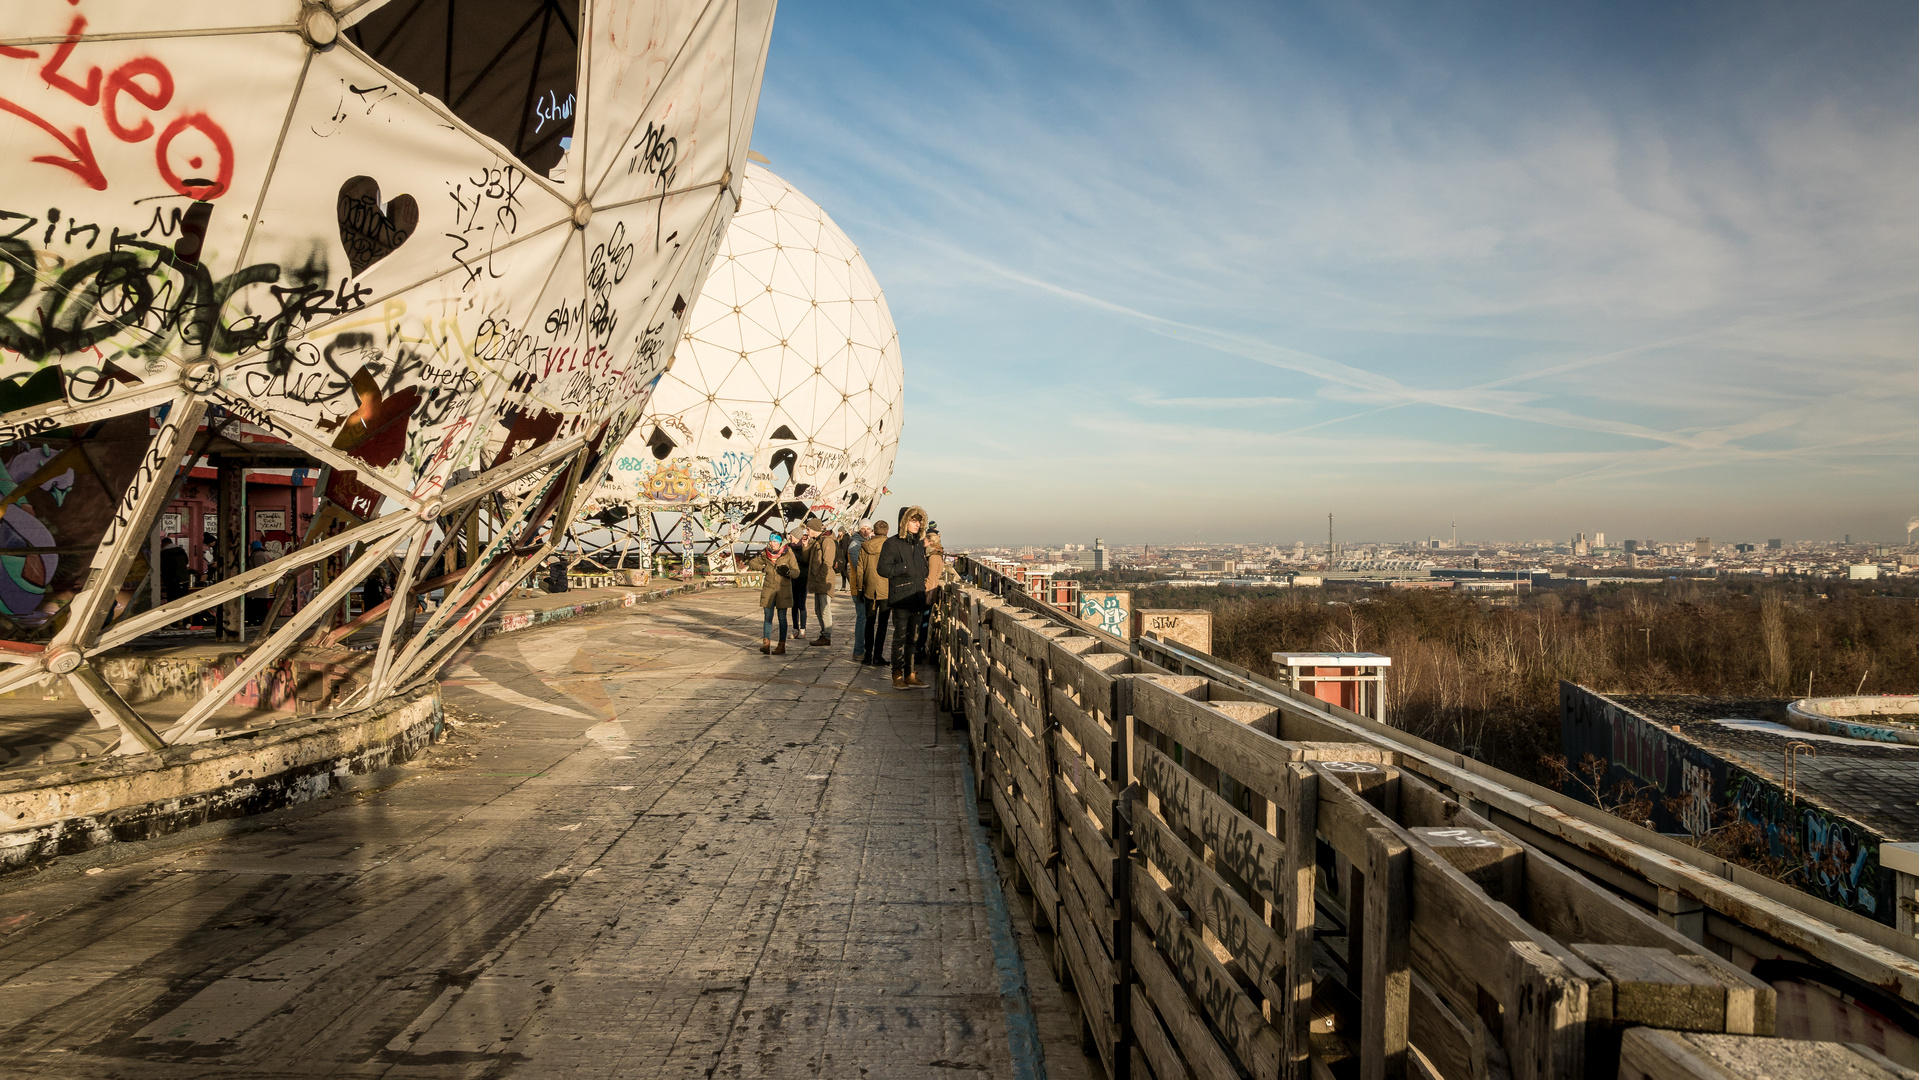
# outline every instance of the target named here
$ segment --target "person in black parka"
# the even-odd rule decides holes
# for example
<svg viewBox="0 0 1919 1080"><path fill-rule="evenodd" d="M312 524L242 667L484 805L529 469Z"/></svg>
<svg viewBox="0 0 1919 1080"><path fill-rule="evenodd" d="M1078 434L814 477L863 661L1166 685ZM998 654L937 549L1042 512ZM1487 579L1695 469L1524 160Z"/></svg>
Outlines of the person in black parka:
<svg viewBox="0 0 1919 1080"><path fill-rule="evenodd" d="M913 669L915 652L923 650L923 620L918 617L927 607L926 583L929 568L923 533L928 518L923 508L912 506L901 511L898 533L885 541L878 558L877 573L888 580L888 609L895 614L891 620L895 629L892 663L893 685L898 689L925 687Z"/></svg>

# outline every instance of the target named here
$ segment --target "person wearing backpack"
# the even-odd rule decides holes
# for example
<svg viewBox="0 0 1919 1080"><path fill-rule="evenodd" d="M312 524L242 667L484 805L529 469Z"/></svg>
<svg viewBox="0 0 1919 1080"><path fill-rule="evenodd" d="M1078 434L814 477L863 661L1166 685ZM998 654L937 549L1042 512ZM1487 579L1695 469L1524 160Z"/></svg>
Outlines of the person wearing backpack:
<svg viewBox="0 0 1919 1080"><path fill-rule="evenodd" d="M927 607L926 586L930 571L922 533L928 518L922 508L914 506L903 509L899 521L899 533L885 542L879 555L877 570L888 581L888 607L895 634L892 656L893 686L898 689L925 687L913 668L915 652L923 648L924 621L920 617Z"/></svg>

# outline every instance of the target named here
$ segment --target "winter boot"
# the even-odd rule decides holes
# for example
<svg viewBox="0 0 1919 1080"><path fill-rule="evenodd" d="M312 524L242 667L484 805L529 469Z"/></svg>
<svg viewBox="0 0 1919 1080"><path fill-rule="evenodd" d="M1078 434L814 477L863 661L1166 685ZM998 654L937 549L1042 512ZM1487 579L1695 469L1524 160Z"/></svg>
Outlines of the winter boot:
<svg viewBox="0 0 1919 1080"><path fill-rule="evenodd" d="M761 646L759 651L763 654L770 654L771 650L771 640L763 637Z"/></svg>
<svg viewBox="0 0 1919 1080"><path fill-rule="evenodd" d="M907 677L903 674L897 671L892 674L892 684L894 688L903 690L908 688Z"/></svg>
<svg viewBox="0 0 1919 1080"><path fill-rule="evenodd" d="M785 639L780 639L776 646L772 650L771 655L786 655L786 643Z"/></svg>
<svg viewBox="0 0 1919 1080"><path fill-rule="evenodd" d="M929 685L920 680L916 672L907 674L906 686L913 688L923 688Z"/></svg>
<svg viewBox="0 0 1919 1080"><path fill-rule="evenodd" d="M829 646L832 644L830 636L830 632L822 631L821 635L810 643L813 646Z"/></svg>

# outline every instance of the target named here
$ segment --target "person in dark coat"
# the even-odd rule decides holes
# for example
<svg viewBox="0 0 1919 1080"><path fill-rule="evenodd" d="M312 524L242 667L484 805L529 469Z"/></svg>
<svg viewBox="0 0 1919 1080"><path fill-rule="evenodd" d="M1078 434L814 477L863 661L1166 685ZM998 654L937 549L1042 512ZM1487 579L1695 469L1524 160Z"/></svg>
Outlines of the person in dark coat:
<svg viewBox="0 0 1919 1080"><path fill-rule="evenodd" d="M804 554L804 545L807 534L807 526L803 524L795 541L788 544L795 557L798 567L798 574L792 578L792 616L795 637L803 639L807 628L807 614L806 599L809 594L809 570L808 561Z"/></svg>
<svg viewBox="0 0 1919 1080"><path fill-rule="evenodd" d="M887 579L887 601L895 634L892 656L893 686L900 689L925 687L913 669L915 651L923 651L922 638L924 623L920 616L927 608L926 584L930 569L922 535L928 518L921 507L905 507L900 516L898 534L887 540L880 551L877 568L879 575Z"/></svg>

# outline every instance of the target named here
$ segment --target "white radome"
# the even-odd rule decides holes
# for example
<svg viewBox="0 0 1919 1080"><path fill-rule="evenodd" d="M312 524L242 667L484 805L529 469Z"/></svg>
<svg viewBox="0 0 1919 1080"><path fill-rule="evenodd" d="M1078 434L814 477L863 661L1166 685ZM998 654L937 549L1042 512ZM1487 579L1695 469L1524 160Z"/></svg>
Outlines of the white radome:
<svg viewBox="0 0 1919 1080"><path fill-rule="evenodd" d="M668 371L661 379L642 418L613 459L597 500L600 506L690 514L710 537L732 525L769 525L811 514L838 528L873 512L891 474L902 426L903 372L898 336L881 288L853 242L817 204L763 166L747 166L740 201Z"/></svg>

